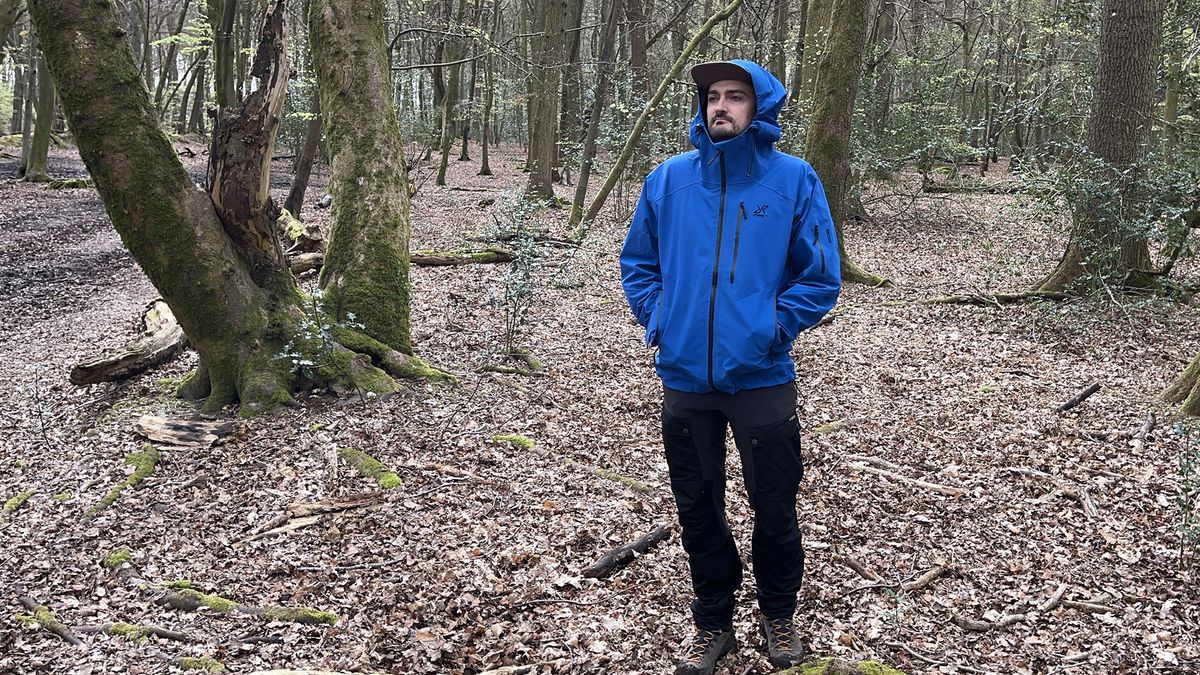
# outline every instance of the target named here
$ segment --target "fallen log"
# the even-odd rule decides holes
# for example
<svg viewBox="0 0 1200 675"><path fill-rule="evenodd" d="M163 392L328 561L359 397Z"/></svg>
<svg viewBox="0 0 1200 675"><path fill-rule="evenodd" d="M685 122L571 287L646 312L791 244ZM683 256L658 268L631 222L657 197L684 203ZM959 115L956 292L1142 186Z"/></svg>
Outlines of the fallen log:
<svg viewBox="0 0 1200 675"><path fill-rule="evenodd" d="M939 183L929 182L922 187L922 191L929 194L954 194L958 193L975 194L1013 194L1025 192L1025 187L1021 182L1015 181L993 183L975 182L953 182Z"/></svg>
<svg viewBox="0 0 1200 675"><path fill-rule="evenodd" d="M289 255L303 253L321 252L325 250L326 242L319 228L313 223L306 224L297 219L286 209L282 209L276 221L278 229L290 242L290 246L286 252Z"/></svg>
<svg viewBox="0 0 1200 675"><path fill-rule="evenodd" d="M235 612L261 617L273 621L312 625L316 624L335 625L339 619L335 614L306 607L267 606L261 607L241 604L228 598L203 593L188 587L186 581L175 584L184 588L170 588L154 602L159 605L186 611L194 611L203 607L220 614Z"/></svg>
<svg viewBox="0 0 1200 675"><path fill-rule="evenodd" d="M410 264L417 266L445 266L506 263L515 260L515 254L510 250L496 246L480 250L456 249L446 251L428 250L418 250L410 252ZM317 252L292 254L288 256L289 266L293 274L300 274L310 270L319 269L323 264L325 254Z"/></svg>
<svg viewBox="0 0 1200 675"><path fill-rule="evenodd" d="M665 526L658 526L654 530L635 541L612 549L597 561L582 572L582 577L593 578L606 578L631 563L638 555L647 553L652 547L665 540L669 536L670 530Z"/></svg>
<svg viewBox="0 0 1200 675"><path fill-rule="evenodd" d="M149 415L143 415L136 424L136 432L147 439L165 444L186 447L209 448L223 438L238 431L241 426L236 422L210 422L194 420L175 420Z"/></svg>
<svg viewBox="0 0 1200 675"><path fill-rule="evenodd" d="M70 374L70 381L77 385L94 384L102 382L124 380L172 358L182 351L186 343L186 337L166 303L159 298L148 305L142 317L143 333L138 337L117 350L87 359L73 368Z"/></svg>
<svg viewBox="0 0 1200 675"><path fill-rule="evenodd" d="M1070 296L1064 293L1041 291L1031 291L1016 293L976 294L965 294L941 296L926 299L921 302L925 304L966 304L982 306L993 306L997 307L1035 300L1043 300L1064 301L1070 299Z"/></svg>
<svg viewBox="0 0 1200 675"><path fill-rule="evenodd" d="M77 631L84 634L104 634L126 638L136 641L143 640L151 636L182 642L200 642L197 638L185 634L155 626L130 624L121 622L91 626L80 626Z"/></svg>
<svg viewBox="0 0 1200 675"><path fill-rule="evenodd" d="M299 275L312 270L319 270L323 264L324 254L317 252L311 252L309 253L301 253L288 256L289 268L294 275Z"/></svg>

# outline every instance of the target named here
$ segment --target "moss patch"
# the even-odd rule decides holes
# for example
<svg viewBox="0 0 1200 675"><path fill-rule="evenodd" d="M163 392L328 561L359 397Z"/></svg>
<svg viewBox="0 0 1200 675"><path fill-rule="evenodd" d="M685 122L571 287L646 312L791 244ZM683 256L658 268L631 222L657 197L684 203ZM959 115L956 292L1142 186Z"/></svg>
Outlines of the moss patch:
<svg viewBox="0 0 1200 675"><path fill-rule="evenodd" d="M879 663L875 661L862 661L855 663L840 659L830 658L809 660L802 664L776 673L776 675L906 675L904 672Z"/></svg>
<svg viewBox="0 0 1200 675"><path fill-rule="evenodd" d="M533 440L523 435L509 434L511 435L494 435L489 439L498 442L508 442L519 448L528 450L532 448L534 444Z"/></svg>
<svg viewBox="0 0 1200 675"><path fill-rule="evenodd" d="M94 516L114 503L126 489L134 487L153 472L162 457L156 448L149 444L145 444L139 452L130 453L125 459L126 464L134 467L134 473L127 479L113 488L109 492L100 502L84 514L89 517Z"/></svg>
<svg viewBox="0 0 1200 675"><path fill-rule="evenodd" d="M374 480L382 489L392 489L402 485L403 481L385 465L366 453L354 448L342 447L337 450L340 456L363 475Z"/></svg>
<svg viewBox="0 0 1200 675"><path fill-rule="evenodd" d="M208 608L218 613L224 614L232 612L238 609L238 603L223 597L205 594L189 588L185 588L176 592L176 595L185 600Z"/></svg>
<svg viewBox="0 0 1200 675"><path fill-rule="evenodd" d="M653 493L656 489L648 484L631 477L623 475L609 469L602 467L595 467L591 469L594 474L602 478L619 483L636 491L646 494Z"/></svg>
<svg viewBox="0 0 1200 675"><path fill-rule="evenodd" d="M844 422L840 421L835 421L820 426L813 430L815 434L828 434L839 430L844 427Z"/></svg>
<svg viewBox="0 0 1200 675"><path fill-rule="evenodd" d="M8 499L0 510L0 522L4 521L13 513L23 505L35 491L31 490L27 490L19 493Z"/></svg>
<svg viewBox="0 0 1200 675"><path fill-rule="evenodd" d="M106 632L110 635L122 637L133 642L143 642L151 635L152 631L146 627L121 622L117 622L108 627Z"/></svg>
<svg viewBox="0 0 1200 675"><path fill-rule="evenodd" d="M33 610L33 620L47 630L61 636L69 632L68 628L63 624L49 608L43 605L37 605Z"/></svg>
<svg viewBox="0 0 1200 675"><path fill-rule="evenodd" d="M318 624L333 625L337 623L338 617L332 613L305 607L266 607L262 616L272 621L305 624Z"/></svg>
<svg viewBox="0 0 1200 675"><path fill-rule="evenodd" d="M131 559L131 553L129 549L125 548L120 548L111 552L103 558L102 564L105 568L112 569L117 568L126 563L129 563Z"/></svg>
<svg viewBox="0 0 1200 675"><path fill-rule="evenodd" d="M226 671L226 667L220 662L210 657L180 657L177 661L177 666L183 670L199 670L211 673L220 673Z"/></svg>

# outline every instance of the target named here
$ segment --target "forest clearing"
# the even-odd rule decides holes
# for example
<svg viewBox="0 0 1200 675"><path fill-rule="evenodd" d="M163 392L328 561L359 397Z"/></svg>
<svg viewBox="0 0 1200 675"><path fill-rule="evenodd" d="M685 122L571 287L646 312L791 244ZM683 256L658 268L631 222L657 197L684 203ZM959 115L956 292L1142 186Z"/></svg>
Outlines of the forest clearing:
<svg viewBox="0 0 1200 675"><path fill-rule="evenodd" d="M1200 255L1200 4L1195 0L534 0L128 0L0 0L0 433L0 673L337 673L871 675L930 673L1191 673L1200 670Z"/></svg>
<svg viewBox="0 0 1200 675"><path fill-rule="evenodd" d="M664 672L688 632L686 559L675 535L607 581L579 577L605 551L674 521L658 435L659 384L620 291L615 258L624 229L608 222L577 252L539 246L531 303L520 341L544 365L545 378L477 371L496 362L504 334L505 265L413 268L413 323L420 354L461 377L457 384L415 383L382 400L314 394L275 415L256 417L213 448L163 446L154 473L93 519L82 515L131 472L122 459L147 442L134 429L142 415L193 418L194 407L171 397L171 385L195 363L191 354L124 383L76 387L66 381L71 365L136 334L135 318L156 293L121 247L92 190L58 190L8 181L1 185L5 230L3 378L13 395L3 414L2 494L34 492L0 527L8 557L3 584L47 604L67 627L128 622L187 634L195 643L88 635L82 650L21 626L13 592L3 622L2 666L16 672L161 672L169 666L155 654L216 658L233 672L302 667L365 672L480 672L508 665L532 666L531 672ZM1055 264L1062 224L1006 194L881 201L878 224L854 226L849 244L856 258L896 282L893 288L846 287L835 320L806 334L796 347L806 468L799 507L809 561L797 620L816 655L876 660L910 672L1105 672L1190 671L1200 655L1194 543L1185 548L1177 530L1181 454L1198 439L1170 423L1171 408L1156 398L1197 349L1195 305L1039 303L1000 307L921 303L932 296L1019 289ZM519 157L502 152L493 178L476 177L469 163L451 163L456 189L423 184L413 202L413 248L445 248L489 231L520 194ZM338 615L334 626L273 623L256 616L164 608L102 562L124 548L134 576L156 584L187 580L198 590L253 605L306 606ZM238 543L286 523L290 504L344 501L375 493L379 501L329 514L290 532ZM338 447L361 448L394 471L403 484L385 491L336 457ZM748 514L735 453L730 464L730 516L745 551ZM721 672L770 673L752 636ZM1103 388L1068 413L1055 409L1093 381ZM64 150L53 155L57 175L81 174L79 161ZM562 233L566 214L549 209L538 216L551 233ZM962 629L954 618L992 623L1016 616L1012 623L984 631ZM753 594L748 580L737 621L744 626ZM529 437L531 449L495 436ZM1161 421L1138 436L1151 413ZM307 207L317 224L329 212Z"/></svg>

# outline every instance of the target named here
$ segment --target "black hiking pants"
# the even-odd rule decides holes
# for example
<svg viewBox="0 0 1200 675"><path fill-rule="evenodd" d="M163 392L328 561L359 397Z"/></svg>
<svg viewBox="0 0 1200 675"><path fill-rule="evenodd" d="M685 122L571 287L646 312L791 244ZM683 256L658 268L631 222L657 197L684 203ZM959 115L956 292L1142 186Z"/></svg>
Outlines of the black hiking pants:
<svg viewBox="0 0 1200 675"><path fill-rule="evenodd" d="M662 413L663 436L672 487L682 531L682 544L687 552L695 596L691 607L695 623L700 629L725 630L733 623L734 595L742 580L742 565L725 517L725 494L726 428L731 427L743 468L743 474L754 518L752 559L759 609L768 618L792 617L802 579L804 556L796 511L796 494L803 474L794 384L786 385L742 391L732 395L719 392L695 394L665 388Z"/></svg>

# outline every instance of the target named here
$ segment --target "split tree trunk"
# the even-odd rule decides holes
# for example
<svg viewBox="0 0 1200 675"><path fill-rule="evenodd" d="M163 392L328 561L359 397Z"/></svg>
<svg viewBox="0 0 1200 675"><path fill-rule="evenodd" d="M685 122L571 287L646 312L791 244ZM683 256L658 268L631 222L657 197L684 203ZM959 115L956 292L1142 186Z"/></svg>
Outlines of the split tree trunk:
<svg viewBox="0 0 1200 675"><path fill-rule="evenodd" d="M1151 128L1164 15L1164 0L1105 0L1102 8L1097 71L1093 86L1093 97L1085 135L1086 148L1099 164L1092 175L1098 186L1109 189L1089 190L1072 198L1071 240L1058 266L1036 286L1038 290L1084 292L1104 287L1148 288L1154 284L1147 241L1135 222L1144 203L1136 193L1143 174L1138 165L1144 159Z"/></svg>

